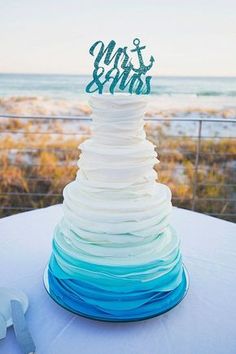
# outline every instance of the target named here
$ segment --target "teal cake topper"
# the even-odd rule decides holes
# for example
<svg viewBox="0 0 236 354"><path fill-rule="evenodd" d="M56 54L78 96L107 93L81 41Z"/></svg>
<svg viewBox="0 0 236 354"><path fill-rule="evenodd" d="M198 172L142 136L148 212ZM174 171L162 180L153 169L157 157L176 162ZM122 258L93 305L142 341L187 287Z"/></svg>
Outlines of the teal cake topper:
<svg viewBox="0 0 236 354"><path fill-rule="evenodd" d="M151 69L155 60L153 56L150 57L148 65L145 65L142 52L147 46L141 46L139 38L135 38L133 41L134 48L129 50L127 46L116 49L116 42L112 39L106 48L102 41L96 41L91 47L89 51L90 54L95 57L94 63L93 78L91 82L86 87L86 93L97 93L102 94L106 89L112 94L121 91L127 91L131 94L149 94L151 91L151 76L146 76L147 72ZM134 53L138 62L137 68L132 62L134 58Z"/></svg>

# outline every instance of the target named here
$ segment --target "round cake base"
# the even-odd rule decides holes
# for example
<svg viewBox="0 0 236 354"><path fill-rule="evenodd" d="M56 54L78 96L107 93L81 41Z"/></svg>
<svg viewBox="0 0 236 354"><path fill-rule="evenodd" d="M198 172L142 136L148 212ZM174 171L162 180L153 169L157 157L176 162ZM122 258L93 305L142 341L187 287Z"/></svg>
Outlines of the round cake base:
<svg viewBox="0 0 236 354"><path fill-rule="evenodd" d="M100 317L90 316L86 314L76 311L66 305L59 299L56 296L50 289L48 277L48 265L46 268L44 272L43 282L46 290L52 299L59 305L65 309L72 313L89 319L106 322L135 322L145 320L156 317L165 313L169 311L179 304L184 298L186 295L188 291L189 287L189 276L185 266L183 264L183 279L185 286L184 291L181 297L177 299L175 303L172 303L170 307L165 309L166 310L157 312L150 316L143 317L132 319L133 318L119 319L111 319Z"/></svg>

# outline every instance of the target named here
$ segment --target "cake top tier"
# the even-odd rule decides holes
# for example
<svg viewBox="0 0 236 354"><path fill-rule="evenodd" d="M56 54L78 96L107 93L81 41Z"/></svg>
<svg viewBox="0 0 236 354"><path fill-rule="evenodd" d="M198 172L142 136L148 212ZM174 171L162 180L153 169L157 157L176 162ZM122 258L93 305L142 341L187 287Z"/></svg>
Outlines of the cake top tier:
<svg viewBox="0 0 236 354"><path fill-rule="evenodd" d="M120 109L124 109L125 107L134 106L142 108L146 106L147 102L147 101L146 97L142 96L133 95L125 93L118 93L115 95L111 95L107 93L100 95L95 94L90 96L89 103L92 108L99 108L99 107L103 108L103 107L107 109L108 108L113 110Z"/></svg>
<svg viewBox="0 0 236 354"><path fill-rule="evenodd" d="M144 117L145 106L146 108L147 102L146 97L128 94L117 94L115 95L105 94L102 95L92 95L89 100L89 103L93 111L93 117L98 116L96 115L102 116L105 118L106 116L111 117L119 115L123 120L128 120L130 116L136 115Z"/></svg>

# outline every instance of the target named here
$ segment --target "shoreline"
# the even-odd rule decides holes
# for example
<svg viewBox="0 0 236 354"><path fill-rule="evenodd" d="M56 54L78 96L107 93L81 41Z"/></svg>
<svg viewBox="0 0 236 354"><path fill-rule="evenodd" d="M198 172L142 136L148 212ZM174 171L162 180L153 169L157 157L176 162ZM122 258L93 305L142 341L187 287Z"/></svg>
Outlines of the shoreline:
<svg viewBox="0 0 236 354"><path fill-rule="evenodd" d="M227 119L236 119L236 103L234 107L225 107L221 104L217 105L210 100L187 100L183 97L182 102L179 98L163 97L154 97L148 97L148 103L146 113L146 117L151 119L157 117L164 120L161 122L148 122L149 125L153 125L153 129L157 126L163 126L166 134L189 135L195 135L197 131L197 122L172 122L172 124L168 124L168 120L172 118L196 118L198 119L205 118L209 119L220 118L226 122L219 122L215 124L210 122L203 125L203 135L210 137L212 136L235 137L236 134L234 125L227 122ZM65 116L69 118L70 116L89 117L92 112L87 102L82 95L77 99L61 99L43 96L35 96L22 96L0 97L0 115L6 114L19 116ZM71 123L65 119L64 124L70 128ZM3 124L8 119L0 117L0 122ZM45 123L45 130L47 123Z"/></svg>
<svg viewBox="0 0 236 354"><path fill-rule="evenodd" d="M147 116L162 115L176 116L180 114L185 115L196 113L196 114L203 115L216 116L224 118L236 118L236 98L233 99L228 96L207 96L183 95L179 94L177 95L159 95L147 96ZM91 115L91 110L88 104L88 95L80 95L76 98L60 98L47 95L26 95L0 96L0 114L39 115L39 114L52 115Z"/></svg>

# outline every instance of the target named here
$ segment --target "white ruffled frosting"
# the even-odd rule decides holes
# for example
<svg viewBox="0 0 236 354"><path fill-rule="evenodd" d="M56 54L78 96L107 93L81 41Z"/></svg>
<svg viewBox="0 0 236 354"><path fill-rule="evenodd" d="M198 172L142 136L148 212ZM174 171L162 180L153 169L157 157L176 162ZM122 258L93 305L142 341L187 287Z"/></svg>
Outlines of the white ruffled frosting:
<svg viewBox="0 0 236 354"><path fill-rule="evenodd" d="M124 265L133 265L151 262L159 259L164 261L172 253L178 253L179 240L169 227L169 217L171 210L171 193L168 187L156 182L157 175L153 168L158 161L154 146L146 137L144 126L145 99L134 95L100 95L91 97L90 104L93 110L93 136L80 145L81 153L78 164L79 168L76 180L65 187L64 192L64 218L61 223L61 231L55 235L55 242L69 254L82 260L99 264Z"/></svg>

